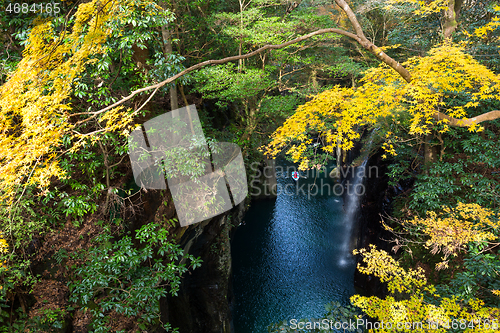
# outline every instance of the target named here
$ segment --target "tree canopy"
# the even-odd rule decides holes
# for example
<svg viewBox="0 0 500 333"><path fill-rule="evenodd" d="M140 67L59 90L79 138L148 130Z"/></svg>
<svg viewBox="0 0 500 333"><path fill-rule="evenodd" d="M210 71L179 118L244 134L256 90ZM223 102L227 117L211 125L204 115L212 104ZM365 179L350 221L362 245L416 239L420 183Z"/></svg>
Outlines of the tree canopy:
<svg viewBox="0 0 500 333"><path fill-rule="evenodd" d="M182 274L200 265L200 261L175 245L186 231L176 225L175 210L168 209L171 198L162 192L161 201L169 213L159 214L133 232L132 226L149 206L143 200L147 193L130 184L131 171L127 156L127 135L143 122L181 104L197 103L200 107L200 118L207 137L237 143L242 147L247 162L285 154L304 169L318 168L353 148L357 142L370 138L369 152L387 163L391 186L409 181L409 190L396 199L392 216L381 223L394 237L396 257L372 246L354 252L364 259L357 270L379 278L388 287L386 298L355 295L350 301L370 317L383 321L438 322L442 331L463 329L462 322L499 319L500 293L499 274L500 158L497 151L500 133L500 5L494 1L462 0L335 0L334 4L320 0L156 1L152 0L94 1L63 1L60 13L2 11L0 39L5 47L0 52L0 188L1 306L12 309L19 304L19 312L1 312L0 323L18 329L54 331L78 311L91 308L92 318L87 324L96 331L110 330L117 318L137 318L134 329L155 325L170 329L160 314L160 298L177 292ZM45 283L42 279L59 279L62 272L36 276L31 268L47 257L70 279L67 301L75 307L44 307L37 300L36 311L28 315L32 291ZM416 262L429 261L429 269L414 266ZM444 324L455 321L460 326L448 328Z"/></svg>

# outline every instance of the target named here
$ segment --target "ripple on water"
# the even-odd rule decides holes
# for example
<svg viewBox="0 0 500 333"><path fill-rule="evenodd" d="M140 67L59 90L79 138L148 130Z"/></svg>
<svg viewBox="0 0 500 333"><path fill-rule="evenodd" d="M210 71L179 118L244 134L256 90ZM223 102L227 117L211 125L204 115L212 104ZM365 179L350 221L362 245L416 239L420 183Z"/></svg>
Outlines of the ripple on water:
<svg viewBox="0 0 500 333"><path fill-rule="evenodd" d="M343 218L343 198L328 196L315 196L308 200L307 195L280 195L275 201L265 200L254 202L245 217L246 224L238 228L232 240L234 301L233 316L235 333L265 333L270 323L297 318L317 317L324 313L324 305L332 301L348 302L348 298L354 293L353 278L355 263L352 256L345 254L342 247L346 242L346 230ZM277 179L283 186L294 181L290 179ZM312 179L298 181L313 183Z"/></svg>

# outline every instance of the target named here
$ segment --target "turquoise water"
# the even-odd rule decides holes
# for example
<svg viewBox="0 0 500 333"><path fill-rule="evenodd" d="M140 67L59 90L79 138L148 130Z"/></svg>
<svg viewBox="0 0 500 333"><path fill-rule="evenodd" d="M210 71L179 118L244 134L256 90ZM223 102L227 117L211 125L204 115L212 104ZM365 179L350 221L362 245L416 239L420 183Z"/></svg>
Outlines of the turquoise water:
<svg viewBox="0 0 500 333"><path fill-rule="evenodd" d="M234 298L233 313L234 333L266 333L268 324L285 320L318 317L325 313L324 304L334 301L347 303L349 298L354 292L353 278L355 266L352 256L345 258L346 246L352 243L351 221L347 221L342 197L326 193L310 196L299 191L292 191L292 186L314 184L313 178L299 179L297 184L290 177L277 180L282 188L289 183L288 193L280 192L276 200L263 200L253 202L244 219L245 223L237 229L232 240L233 276ZM335 184L331 180L323 179L324 184ZM317 178L316 183L321 179Z"/></svg>

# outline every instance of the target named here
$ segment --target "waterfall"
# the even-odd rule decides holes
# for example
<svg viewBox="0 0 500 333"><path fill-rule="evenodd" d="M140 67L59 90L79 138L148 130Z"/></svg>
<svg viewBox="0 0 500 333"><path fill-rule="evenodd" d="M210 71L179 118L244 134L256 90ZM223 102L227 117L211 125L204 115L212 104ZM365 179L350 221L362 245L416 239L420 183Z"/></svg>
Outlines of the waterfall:
<svg viewBox="0 0 500 333"><path fill-rule="evenodd" d="M344 237L341 246L341 251L338 263L339 266L344 267L351 263L355 259L351 252L352 250L353 231L357 218L357 214L359 210L359 206L362 198L365 193L364 182L366 171L366 166L368 159L368 154L364 160L361 166L353 170L353 174L351 181L347 181L345 188L348 194L344 197L345 202L344 206L345 208L345 212L343 220L344 230Z"/></svg>
<svg viewBox="0 0 500 333"><path fill-rule="evenodd" d="M369 158L369 154L374 135L379 130L379 126L371 131L365 157L361 166L355 169L353 167L353 174L351 178L351 182L348 181L344 189L347 190L347 195L344 196L344 206L345 214L343 219L344 231L344 237L343 242L341 245L341 254L339 258L338 265L341 267L345 267L354 261L354 256L352 255L353 245L353 230L358 218L357 214L359 210L360 203L365 193L364 181L366 174L366 166Z"/></svg>

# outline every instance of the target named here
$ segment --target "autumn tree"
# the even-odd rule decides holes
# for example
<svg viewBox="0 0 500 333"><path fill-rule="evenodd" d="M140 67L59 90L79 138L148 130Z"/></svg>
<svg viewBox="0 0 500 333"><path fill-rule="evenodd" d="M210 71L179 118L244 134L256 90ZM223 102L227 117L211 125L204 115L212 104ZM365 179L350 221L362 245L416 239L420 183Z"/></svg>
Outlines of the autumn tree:
<svg viewBox="0 0 500 333"><path fill-rule="evenodd" d="M152 108L150 103L160 89L205 66L237 62L239 67L211 67L202 74L209 78L220 76L233 80L228 90L208 86L204 92L222 100L246 103L250 107L240 117L249 124L250 132L255 131L258 112L269 90L267 66L271 65L278 78L278 92L287 70L311 60L307 52L295 58L293 53L305 48L312 49L308 41L327 43L320 35L331 34L352 40L365 56L370 56L383 63L378 67L367 71L361 86L337 86L320 93L299 109L274 135L267 151L274 156L284 149L305 169L317 165L310 158L317 153L309 151L313 135L322 142L322 153L331 155L339 141L344 149L351 149L353 140L361 138L360 129L367 127L380 128L378 142L389 155L396 156L412 140L425 147L428 162L446 158L446 144L433 145L440 148L438 154L432 149L432 140L443 140L444 136L462 135L461 128L474 132L491 134L484 124L500 117L498 109L499 76L466 52L467 45L457 44L455 38L463 9L475 1L436 0L428 2L391 0L383 4L387 10L401 6L423 18L434 15L439 17L439 45L423 49L425 56L396 60L398 46L377 45L377 34L365 34L363 23L345 0L334 1L342 16L337 27L327 20L318 23L313 31L302 22L315 22L312 15L294 18L294 14L307 4L286 7L282 17L261 4L273 3L274 8L283 9L281 2L261 1L253 3L241 1L218 19L231 23L238 21L237 29L228 27L212 34L233 42L230 47L237 55L215 60L205 60L184 69L181 58L176 56L174 37L193 15L188 15L172 25L174 5L204 14L208 5L205 1L164 3L163 8L153 1L130 0L123 2L107 2L93 1L80 4L71 19L38 20L32 28L20 61L0 88L0 188L7 207L2 231L7 232L14 221L60 221L61 217L71 219L78 227L86 214L98 212L97 198L117 193L111 182L126 154L125 139L132 128L135 117ZM494 6L483 25L463 33L464 38L497 42L498 20L493 14ZM417 271L407 277L421 289L414 289L416 297L431 290ZM202 49L191 43L180 43L181 53L204 59ZM318 68L329 70L323 62L307 68L311 86L316 87ZM237 97L247 82L256 93ZM486 260L494 272L498 262L484 255L479 260ZM153 54L145 64L139 54L146 49ZM392 261L392 275L407 276ZM422 217L418 223L432 231L433 224ZM467 244L479 249L478 239L468 239ZM479 271L471 261L471 268L463 274L472 274ZM107 251L94 251L95 259L105 255ZM470 178L462 181L461 187L474 184ZM126 248L131 244L128 239L116 246ZM263 82L254 82L256 73L262 74ZM493 202L495 190L490 188L488 199ZM491 156L482 151L484 161L491 160ZM374 309L364 304L367 314ZM486 189L495 183L482 184ZM15 247L15 238L8 242ZM494 160L491 168L499 167ZM268 15L261 20L259 13ZM451 208L459 202L450 202Z"/></svg>
<svg viewBox="0 0 500 333"><path fill-rule="evenodd" d="M37 281L32 271L32 265L43 237L60 228L79 228L90 223L106 237L122 228L121 223L127 216L123 207L128 195L117 180L127 173L124 163L127 152L127 136L133 125L134 116L146 114L142 97L127 105L96 116L91 111L114 102L126 91L133 90L145 82L155 82L162 69L149 59L140 56L142 50L147 49L162 56L161 29L172 21L173 14L152 1L132 1L119 2L90 1L68 9L59 16L35 18L31 28L24 30L27 34L21 60L12 69L0 90L1 144L0 189L2 205L0 212L0 228L10 247L10 252L0 254L7 267L2 267L0 301L3 307L21 303L17 322L15 312L6 313L2 310L1 323L7 325L29 325L50 331L60 325L67 313L66 308L60 313L46 313L50 320L34 318L27 320L30 293ZM147 316L149 321L158 319L158 299L164 295L157 280L152 282L149 295L140 297L145 301L143 311L152 310ZM173 265L170 269L158 265L155 274L182 274L183 267ZM80 254L60 251L53 255L61 265L71 256ZM103 330L110 311L115 311L124 300L120 298L115 309L105 308ZM96 225L98 219L111 222L115 229ZM115 244L113 251L119 251L132 244L128 242ZM173 249L171 241L164 235L161 245ZM144 283L144 276L140 275L129 283ZM156 241L146 252L156 251L159 245ZM75 285L81 287L82 279L74 279ZM168 61L175 63L178 59L173 54ZM178 249L175 256L184 256L183 251ZM85 292L94 293L92 284ZM100 246L107 242L100 238Z"/></svg>
<svg viewBox="0 0 500 333"><path fill-rule="evenodd" d="M338 143L345 149L352 149L354 140L361 140L363 128L374 129L373 147L381 147L386 151L383 157L393 160L390 174L394 185L399 179L417 176L415 189L410 196L413 201L399 204L403 207L396 227L386 226L395 233L395 250L401 252L403 268L385 252L373 248L356 252L364 257L363 264L357 268L362 272L376 276L388 284L389 294L386 298L354 296L351 301L371 317L388 322L438 322L440 332L455 329L477 331L479 321L491 324L498 318L498 278L497 227L498 197L495 193L500 184L495 171L500 165L493 148L498 138L499 76L468 53L479 38L491 38L496 42L498 18L490 16L490 21L463 34L461 43L453 43L464 2L434 1L426 4L409 1L389 1L386 6L413 6L416 15L423 17L437 15L441 17L440 35L436 45L424 54L399 63L364 37L361 26L347 4L336 0L343 9L353 26L360 44L375 54L383 63L377 68L368 70L362 80L362 85L354 89L339 86L319 94L302 106L274 134L266 152L272 156L285 152L305 170L318 165L311 133L319 133L323 146L323 154L333 154ZM426 277L434 273L411 266L427 252L435 266L431 269L441 271L431 284ZM434 328L402 327L403 331L428 331ZM464 322L476 322L475 326L462 327ZM396 47L386 49L388 53L395 53ZM419 162L412 167L408 159ZM466 265L459 266L462 259Z"/></svg>
<svg viewBox="0 0 500 333"><path fill-rule="evenodd" d="M386 252L371 246L369 250L363 249L357 252L362 255L364 264L357 267L361 272L375 276L388 285L389 295L382 299L375 297L367 297L356 295L351 297L351 302L362 309L366 314L380 322L389 323L392 327L385 326L380 328L379 332L390 332L395 330L406 332L448 332L452 331L471 332L485 332L489 330L498 328L498 319L500 315L500 308L493 306L487 306L483 300L474 297L462 298L448 292L441 287L429 283L422 268L414 269L404 269ZM488 290L492 295L497 296L500 292L495 289Z"/></svg>
<svg viewBox="0 0 500 333"><path fill-rule="evenodd" d="M297 122L310 123L311 129L324 131L325 152L332 152L332 146L341 140L345 149L351 149L353 139L359 138L356 126L376 123L381 117L396 116L398 110L406 109L412 118L409 130L411 134L429 135L432 131L429 126L446 125L441 131L446 131L447 126L469 127L472 131L480 123L500 117L499 110L477 113L468 119L465 109L478 108L480 100L497 100L498 76L461 51L461 55L453 56L453 50L448 58L444 56L452 49L460 50L449 41L456 26L456 13L461 7L443 6L449 2L436 1L417 9L417 13L422 15L427 13L444 12L443 45L430 52L427 61L417 58L409 59L407 63L401 64L390 57L381 49L377 47L366 38L356 17L348 4L342 1L336 3L343 9L357 34L350 37L357 41L383 62L379 69L368 74L364 79L365 84L358 89L349 91L338 88L318 96L312 101L300 108L304 113L297 112L283 127L277 130L267 152L273 156L280 152L289 142L298 141L302 144L293 144L288 150L295 161L299 161L306 148L308 139L304 134L305 124L297 125ZM471 102L452 108L448 107L444 99L462 92L462 87L479 89L471 97ZM469 74L482 73L487 80L475 83L461 81L459 70L470 71ZM498 20L494 19L484 27L476 29L475 34L481 37L486 31L494 29ZM325 125L322 121L324 115L327 122L336 128L321 128ZM343 106L346 96L352 103L349 108ZM440 80L450 82L440 87ZM400 95L396 100L389 97L394 94ZM308 168L307 163L303 161L302 168ZM454 61L464 61L461 65ZM459 80L454 83L449 81L454 79ZM481 78L477 75L473 81ZM468 66L478 66L477 69ZM432 154L428 150L426 155ZM464 64L469 61L469 65Z"/></svg>

